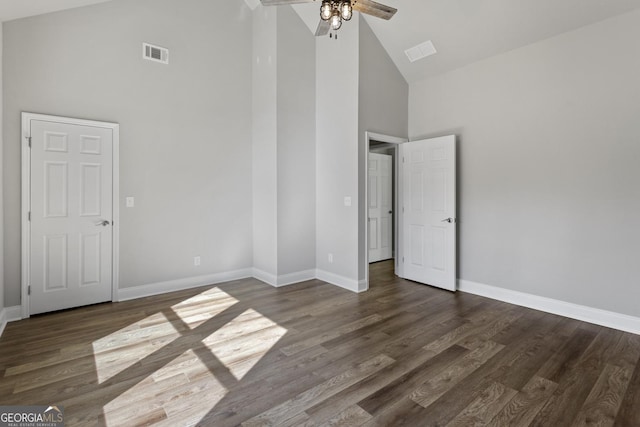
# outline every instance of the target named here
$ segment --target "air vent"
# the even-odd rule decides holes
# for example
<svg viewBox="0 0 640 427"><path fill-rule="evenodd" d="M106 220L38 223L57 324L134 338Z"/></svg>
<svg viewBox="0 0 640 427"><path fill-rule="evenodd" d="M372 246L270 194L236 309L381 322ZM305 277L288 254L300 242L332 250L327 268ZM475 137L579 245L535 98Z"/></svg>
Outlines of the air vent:
<svg viewBox="0 0 640 427"><path fill-rule="evenodd" d="M165 48L157 46L152 45L147 43L143 43L143 58L149 60L165 64L169 64L169 50Z"/></svg>
<svg viewBox="0 0 640 427"><path fill-rule="evenodd" d="M416 46L405 51L408 58L412 63L418 60L432 55L437 53L436 49L431 41L427 41Z"/></svg>

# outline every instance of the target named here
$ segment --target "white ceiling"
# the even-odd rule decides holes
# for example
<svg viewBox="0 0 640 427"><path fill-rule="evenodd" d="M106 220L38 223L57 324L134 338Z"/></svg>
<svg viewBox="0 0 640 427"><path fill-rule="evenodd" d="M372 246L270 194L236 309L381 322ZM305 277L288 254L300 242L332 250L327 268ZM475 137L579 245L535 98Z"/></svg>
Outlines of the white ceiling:
<svg viewBox="0 0 640 427"><path fill-rule="evenodd" d="M110 0L0 0L0 21L6 21L36 15L93 4Z"/></svg>
<svg viewBox="0 0 640 427"><path fill-rule="evenodd" d="M398 13L389 21L366 16L367 21L407 81L412 82L461 67L479 60L504 52L636 9L640 8L640 0L377 0L399 9ZM103 2L108 0L0 0L0 21L8 20ZM431 40L438 51L436 55L411 63L403 51L427 40ZM318 3L294 5L295 9L313 32L316 28L319 17ZM259 0L250 0L248 4L257 4Z"/></svg>
<svg viewBox="0 0 640 427"><path fill-rule="evenodd" d="M511 50L636 9L640 8L640 0L376 0L398 9L397 13L389 22L369 16L364 17L407 81L411 82L458 68L488 57ZM430 39L438 50L437 54L410 64L403 51ZM318 20L318 4L295 5L296 10L306 23L315 30Z"/></svg>

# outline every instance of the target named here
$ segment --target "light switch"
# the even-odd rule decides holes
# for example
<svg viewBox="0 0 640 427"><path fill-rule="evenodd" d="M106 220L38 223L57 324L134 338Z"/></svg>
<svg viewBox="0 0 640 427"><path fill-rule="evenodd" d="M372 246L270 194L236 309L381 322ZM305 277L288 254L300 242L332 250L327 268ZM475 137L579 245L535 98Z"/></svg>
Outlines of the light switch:
<svg viewBox="0 0 640 427"><path fill-rule="evenodd" d="M134 197L126 197L126 207L129 208L134 207L134 202L135 204Z"/></svg>
<svg viewBox="0 0 640 427"><path fill-rule="evenodd" d="M348 207L352 206L352 198L348 196L345 196L344 199L344 206Z"/></svg>

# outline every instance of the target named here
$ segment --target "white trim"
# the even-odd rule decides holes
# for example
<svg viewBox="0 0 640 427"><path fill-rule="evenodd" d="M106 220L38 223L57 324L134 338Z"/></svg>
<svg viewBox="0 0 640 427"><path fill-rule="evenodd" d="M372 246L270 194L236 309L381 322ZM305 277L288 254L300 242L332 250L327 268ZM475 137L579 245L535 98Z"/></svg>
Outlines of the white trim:
<svg viewBox="0 0 640 427"><path fill-rule="evenodd" d="M464 280L458 280L458 289L461 291L529 308L611 328L640 335L640 318L604 310L525 293L497 287Z"/></svg>
<svg viewBox="0 0 640 427"><path fill-rule="evenodd" d="M118 301L125 301L168 293L183 290L210 285L213 285L230 281L244 279L252 277L252 269L248 268L239 270L194 277L172 280L128 288L118 289Z"/></svg>
<svg viewBox="0 0 640 427"><path fill-rule="evenodd" d="M316 272L316 277L317 279L353 292L359 293L368 290L368 284L367 280L356 280L318 269Z"/></svg>
<svg viewBox="0 0 640 427"><path fill-rule="evenodd" d="M291 285L310 280L316 279L316 270L314 269L291 273L277 276L253 267L252 272L254 278L274 287L281 287Z"/></svg>
<svg viewBox="0 0 640 427"><path fill-rule="evenodd" d="M277 283L278 279L276 275L271 274L264 271L256 268L254 268L256 267L252 268L252 277L274 287L278 287Z"/></svg>
<svg viewBox="0 0 640 427"><path fill-rule="evenodd" d="M408 142L408 138L401 138L382 134L366 131L365 134L368 141L372 140L381 142L395 144L399 144Z"/></svg>
<svg viewBox="0 0 640 427"><path fill-rule="evenodd" d="M112 148L112 185L112 219L113 223L112 234L112 301L118 301L119 255L119 150L119 124L113 123L40 114L21 112L22 128L21 142L22 150L22 184L21 197L22 201L21 224L22 245L21 262L22 266L21 287L21 317L26 318L30 317L29 306L28 283L29 285L30 223L27 218L30 210L30 176L31 152L28 142L30 135L30 120L48 121L72 125L89 126L112 130L113 143Z"/></svg>
<svg viewBox="0 0 640 427"><path fill-rule="evenodd" d="M402 215L400 213L399 204L401 193L399 177L401 163L400 160L399 144L406 143L408 139L402 138L365 131L365 167L363 172L365 185L364 190L364 195L360 195L364 200L364 212L359 221L364 221L366 229L364 235L364 247L359 249L365 251L364 264L365 278L358 284L358 289L368 290L369 274L369 255L368 204L368 181L370 141L372 140L392 144L398 144L396 148L395 163L394 167L395 171L395 185L394 190L395 194L394 213L395 225L394 230L395 252L395 261L396 275L403 277L402 264L397 261L402 257L401 248L401 236L399 232L401 228Z"/></svg>
<svg viewBox="0 0 640 427"><path fill-rule="evenodd" d="M0 337L1 337L7 324L6 310L7 309L3 308L1 309L0 310Z"/></svg>
<svg viewBox="0 0 640 427"><path fill-rule="evenodd" d="M2 334L7 324L7 323L20 320L22 319L21 313L22 311L22 306L13 306L11 307L6 307L0 310L0 337Z"/></svg>
<svg viewBox="0 0 640 427"><path fill-rule="evenodd" d="M5 307L6 317L6 321L8 322L12 322L22 320L23 318L21 315L21 306L17 306Z"/></svg>
<svg viewBox="0 0 640 427"><path fill-rule="evenodd" d="M312 280L316 278L316 269L310 269L312 270L301 271L278 276L277 281L277 286L286 286Z"/></svg>

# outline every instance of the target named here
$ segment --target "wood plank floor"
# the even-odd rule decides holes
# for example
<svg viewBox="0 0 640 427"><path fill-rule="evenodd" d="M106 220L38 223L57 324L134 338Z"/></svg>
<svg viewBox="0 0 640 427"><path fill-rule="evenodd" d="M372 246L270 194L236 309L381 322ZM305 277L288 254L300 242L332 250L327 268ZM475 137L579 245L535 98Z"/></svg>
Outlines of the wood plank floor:
<svg viewBox="0 0 640 427"><path fill-rule="evenodd" d="M390 261L371 265L371 291L357 295L315 280L277 290L252 279L121 303L98 305L41 316L9 324L0 340L0 405L63 405L67 426L84 425L323 426L570 426L595 425L640 426L640 337L463 293L453 294L399 279L393 275Z"/></svg>

